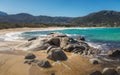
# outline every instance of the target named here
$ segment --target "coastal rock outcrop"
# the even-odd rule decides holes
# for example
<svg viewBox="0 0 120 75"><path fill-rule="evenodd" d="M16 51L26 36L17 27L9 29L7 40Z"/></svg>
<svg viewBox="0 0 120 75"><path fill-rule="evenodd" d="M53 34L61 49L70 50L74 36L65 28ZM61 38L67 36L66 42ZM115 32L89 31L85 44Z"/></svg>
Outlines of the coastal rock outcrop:
<svg viewBox="0 0 120 75"><path fill-rule="evenodd" d="M84 37L79 37L78 39L74 39L70 37L69 37L66 35L58 32L54 32L47 35L47 36L35 38L30 39L29 41L16 47L18 51L19 50L27 50L25 51L29 50L36 51L43 50L47 50L47 53L50 49L49 50L50 46L56 48L62 48L60 49L68 52L70 52L84 55L89 55L93 53L94 55L95 53L95 49L94 49L88 45L85 41Z"/></svg>

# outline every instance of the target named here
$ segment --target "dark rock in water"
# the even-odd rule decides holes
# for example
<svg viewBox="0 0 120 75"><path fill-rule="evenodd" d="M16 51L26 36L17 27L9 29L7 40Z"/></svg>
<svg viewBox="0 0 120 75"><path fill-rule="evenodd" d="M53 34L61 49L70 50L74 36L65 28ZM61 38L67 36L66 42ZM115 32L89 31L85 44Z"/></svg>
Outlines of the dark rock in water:
<svg viewBox="0 0 120 75"><path fill-rule="evenodd" d="M85 41L85 38L83 36L79 36L75 38L77 39L75 40L80 41Z"/></svg>
<svg viewBox="0 0 120 75"><path fill-rule="evenodd" d="M29 39L27 40L29 41L36 40L37 38L38 37L33 37Z"/></svg>
<svg viewBox="0 0 120 75"><path fill-rule="evenodd" d="M103 74L99 71L95 71L90 74L91 75L101 75Z"/></svg>
<svg viewBox="0 0 120 75"><path fill-rule="evenodd" d="M100 64L102 62L100 60L96 58L93 58L89 60L91 64Z"/></svg>
<svg viewBox="0 0 120 75"><path fill-rule="evenodd" d="M52 48L48 53L48 54L47 58L55 61L59 60L62 61L67 59L67 57L65 53L60 49L62 48Z"/></svg>
<svg viewBox="0 0 120 75"><path fill-rule="evenodd" d="M37 65L40 67L47 68L51 67L51 63L50 65L49 61L45 60L39 60L38 62L37 60Z"/></svg>
<svg viewBox="0 0 120 75"><path fill-rule="evenodd" d="M24 59L35 59L36 57L33 53L30 53L26 54Z"/></svg>
<svg viewBox="0 0 120 75"><path fill-rule="evenodd" d="M60 46L60 39L56 37L52 38L47 42L51 45Z"/></svg>
<svg viewBox="0 0 120 75"><path fill-rule="evenodd" d="M109 68L104 68L102 73L104 74L102 75L119 75L115 69Z"/></svg>
<svg viewBox="0 0 120 75"><path fill-rule="evenodd" d="M113 50L115 51L110 51L108 52L108 56L113 57L115 57L120 58L120 50Z"/></svg>

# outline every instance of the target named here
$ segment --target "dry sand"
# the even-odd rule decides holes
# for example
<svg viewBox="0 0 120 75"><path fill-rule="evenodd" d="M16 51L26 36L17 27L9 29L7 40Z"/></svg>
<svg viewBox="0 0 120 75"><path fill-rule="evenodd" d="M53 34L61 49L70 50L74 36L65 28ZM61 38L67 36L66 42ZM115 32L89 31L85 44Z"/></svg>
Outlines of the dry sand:
<svg viewBox="0 0 120 75"><path fill-rule="evenodd" d="M68 57L69 58L65 61L61 62L56 62L46 59L47 55L46 56L46 51L38 51L33 53L37 56L37 59L44 59L50 61L50 62L52 65L52 67L47 69L45 68L38 67L37 65L32 65L24 64L24 56L25 54L8 53L10 54L3 53L0 53L0 75L52 75L54 73L56 75L88 75L93 71L97 70L101 70L101 69L100 65L92 65L88 62L88 58L86 57L82 57L79 55L68 53L66 53Z"/></svg>
<svg viewBox="0 0 120 75"><path fill-rule="evenodd" d="M32 31L37 30L35 31L39 30L43 30L41 31L46 30L55 30L64 29L68 29L64 27L52 27L40 28L30 28L24 27L26 28L14 28L6 29L2 29L0 30L0 34L4 34L12 32L20 32L29 31L34 30Z"/></svg>
<svg viewBox="0 0 120 75"><path fill-rule="evenodd" d="M23 58L24 60L23 56L14 55L8 54L0 54L0 75L29 75L29 71L30 67L29 65L23 64L24 62Z"/></svg>

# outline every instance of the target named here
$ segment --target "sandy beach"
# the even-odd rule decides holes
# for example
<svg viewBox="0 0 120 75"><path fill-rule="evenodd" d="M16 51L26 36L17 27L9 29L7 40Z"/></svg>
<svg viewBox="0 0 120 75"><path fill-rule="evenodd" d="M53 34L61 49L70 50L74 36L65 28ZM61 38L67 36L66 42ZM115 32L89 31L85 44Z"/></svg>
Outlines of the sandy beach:
<svg viewBox="0 0 120 75"><path fill-rule="evenodd" d="M65 27L50 27L46 28L48 27L44 28L29 28L25 27L27 28L16 28L4 29L0 30L0 34L4 34L12 32L19 32L32 31L30 30L34 31L41 30L39 31L43 30L41 31L46 30L53 30L66 29Z"/></svg>
<svg viewBox="0 0 120 75"><path fill-rule="evenodd" d="M97 70L101 71L103 68L102 66L98 64L99 65L94 65L89 62L89 58L91 57L83 57L79 55L74 54L66 52L65 53L68 57L68 59L67 60L60 63L54 62L46 58L47 55L46 50L41 51L37 51L33 52L37 57L37 59L42 59L49 60L52 65L52 67L47 69L39 67L33 64L33 65L24 64L24 57L26 53L28 53L27 51L15 50L12 48L20 44L22 43L20 42L16 42L12 41L2 42L1 40L0 45L1 49L0 50L0 75L52 75L54 73L56 75L88 75L92 72L96 70ZM0 30L0 34L2 34L2 35L7 33L14 32L21 32L34 30L33 31L41 30L45 30L66 29L63 27L64 28L58 27L50 27L48 28L22 28L6 29ZM24 42L23 40L22 42Z"/></svg>
<svg viewBox="0 0 120 75"><path fill-rule="evenodd" d="M75 75L73 74L80 75L78 74L83 75L84 75L88 74L97 69L97 70L101 70L100 66L98 65L95 66L90 64L86 58L78 56L73 54L74 55L67 53L69 54L65 53L68 55L69 55L69 59L68 60L61 63L56 63L52 61L51 62L53 66L52 68L47 69L41 68L37 66L33 65L24 64L24 54L19 55L21 54L11 53L8 54L4 53L0 53L0 57L3 57L1 58L0 59L0 75L52 75L50 74L55 73L57 75ZM44 52L35 52L34 55L35 53L37 57L38 55L38 59L47 59L45 58L46 56Z"/></svg>

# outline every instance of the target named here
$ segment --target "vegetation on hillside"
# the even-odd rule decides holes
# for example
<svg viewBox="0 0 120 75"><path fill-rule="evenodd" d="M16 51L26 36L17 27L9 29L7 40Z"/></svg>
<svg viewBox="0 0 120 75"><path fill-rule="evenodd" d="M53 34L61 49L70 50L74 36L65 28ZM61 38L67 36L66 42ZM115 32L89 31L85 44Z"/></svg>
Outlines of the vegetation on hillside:
<svg viewBox="0 0 120 75"><path fill-rule="evenodd" d="M42 16L34 16L26 13L22 13L13 15L0 15L0 29L9 28L13 28L28 27L53 27L51 26L60 27L120 27L120 12L112 11L103 10L103 11L98 12L89 14L89 15L81 17L74 18L70 17L58 17Z"/></svg>

